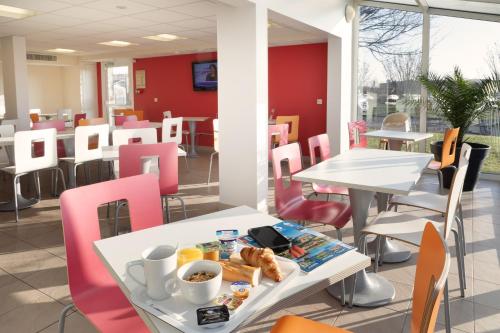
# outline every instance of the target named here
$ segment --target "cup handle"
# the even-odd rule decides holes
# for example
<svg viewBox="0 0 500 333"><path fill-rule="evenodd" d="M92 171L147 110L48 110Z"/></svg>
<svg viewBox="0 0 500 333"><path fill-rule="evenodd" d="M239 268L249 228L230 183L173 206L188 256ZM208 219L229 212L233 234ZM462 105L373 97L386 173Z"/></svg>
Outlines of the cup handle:
<svg viewBox="0 0 500 333"><path fill-rule="evenodd" d="M126 270L129 276L137 283L145 287L146 285L145 283L137 279L132 273L130 269L135 266L142 266L144 270L144 264L142 260L136 260L127 263Z"/></svg>

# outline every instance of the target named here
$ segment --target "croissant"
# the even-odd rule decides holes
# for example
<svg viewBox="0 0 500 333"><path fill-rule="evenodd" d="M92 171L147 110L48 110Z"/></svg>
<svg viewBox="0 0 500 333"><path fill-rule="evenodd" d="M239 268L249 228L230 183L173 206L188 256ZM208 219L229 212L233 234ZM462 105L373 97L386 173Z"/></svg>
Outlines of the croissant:
<svg viewBox="0 0 500 333"><path fill-rule="evenodd" d="M283 280L283 276L280 269L275 257L274 252L269 248L265 248L245 247L241 250L240 254L243 260L249 265L255 267L261 267L263 274L267 277L275 281L275 282L279 282Z"/></svg>

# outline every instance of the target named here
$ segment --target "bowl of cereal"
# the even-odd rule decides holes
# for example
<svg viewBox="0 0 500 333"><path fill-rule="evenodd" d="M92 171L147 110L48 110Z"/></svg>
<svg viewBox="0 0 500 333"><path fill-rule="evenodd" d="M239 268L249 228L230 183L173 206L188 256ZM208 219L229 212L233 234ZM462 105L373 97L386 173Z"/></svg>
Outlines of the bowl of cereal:
<svg viewBox="0 0 500 333"><path fill-rule="evenodd" d="M183 296L190 302L196 304L205 304L215 299L219 292L222 282L222 268L218 262L207 260L197 260L185 264L178 269L177 274L177 279Z"/></svg>

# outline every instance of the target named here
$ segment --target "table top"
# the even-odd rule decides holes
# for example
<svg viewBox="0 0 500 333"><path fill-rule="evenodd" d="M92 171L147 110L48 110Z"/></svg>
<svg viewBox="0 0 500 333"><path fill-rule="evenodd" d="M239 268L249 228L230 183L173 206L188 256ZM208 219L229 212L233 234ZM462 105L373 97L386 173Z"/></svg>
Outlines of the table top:
<svg viewBox="0 0 500 333"><path fill-rule="evenodd" d="M238 229L241 235L246 234L249 227L253 227L276 224L281 221L271 216L266 215L248 207L238 207L190 219L140 231L101 240L94 242L94 249L118 283L125 295L130 298L131 292L139 286L131 279L127 277L126 268L127 262L138 259L145 248L156 245L165 244L176 244L182 239L180 246L216 240L215 233L217 229ZM287 306L317 292L332 284L369 266L370 258L356 251L350 251L324 264L308 274L300 272L295 280L284 286L276 296L262 299L262 312L268 311L274 311L277 305ZM162 332L179 332L177 329L141 309L136 307L139 314L153 331ZM251 318L255 318L255 313Z"/></svg>
<svg viewBox="0 0 500 333"><path fill-rule="evenodd" d="M103 161L107 161L118 160L119 158L119 146L105 146L101 148L102 152L102 159ZM182 157L186 156L186 152L180 148L178 146L178 157Z"/></svg>
<svg viewBox="0 0 500 333"><path fill-rule="evenodd" d="M393 194L407 195L413 189L420 177L423 171L434 156L426 153L419 153L374 149L353 149L332 158L321 162L294 175L293 179L299 181L343 186L348 188Z"/></svg>
<svg viewBox="0 0 500 333"><path fill-rule="evenodd" d="M383 130L376 130L361 134L368 137L372 137L386 139L393 139L407 141L416 142L424 140L433 137L433 133L410 132L399 131Z"/></svg>
<svg viewBox="0 0 500 333"><path fill-rule="evenodd" d="M74 138L74 129L72 128L68 128L63 131L60 131L56 133L56 138L61 140ZM10 137L0 137L0 146L4 146L13 145L14 143L14 137L12 136Z"/></svg>
<svg viewBox="0 0 500 333"><path fill-rule="evenodd" d="M56 113L40 113L39 116L44 117L56 117L59 115Z"/></svg>
<svg viewBox="0 0 500 333"><path fill-rule="evenodd" d="M200 122L208 120L211 117L183 117L183 121L191 121Z"/></svg>

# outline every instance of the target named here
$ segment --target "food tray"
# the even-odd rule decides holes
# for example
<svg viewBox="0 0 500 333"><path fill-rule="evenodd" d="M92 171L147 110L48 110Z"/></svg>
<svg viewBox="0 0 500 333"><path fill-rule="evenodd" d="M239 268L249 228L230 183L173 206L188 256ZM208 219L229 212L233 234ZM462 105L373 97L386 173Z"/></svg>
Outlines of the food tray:
<svg viewBox="0 0 500 333"><path fill-rule="evenodd" d="M249 317L266 305L266 300L278 293L283 287L291 281L299 274L300 270L299 266L294 262L288 259L276 256L277 261L283 274L284 278L281 282L275 282L268 278L263 276L259 286L251 288L249 297L230 315L230 320L220 327L211 329L198 326L197 322L196 309L216 304L212 302L201 305L191 304L183 297L179 288L176 289L170 298L162 301L157 301L153 300L147 296L146 290L143 286L139 286L132 291L131 299L134 304L165 322L184 332L195 333L209 333L212 331L219 333L231 332L235 329ZM221 288L218 295L225 293L232 294L230 288L231 282L223 280Z"/></svg>

